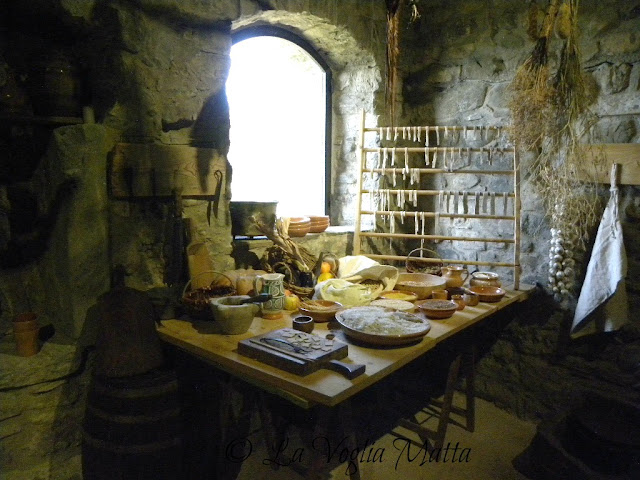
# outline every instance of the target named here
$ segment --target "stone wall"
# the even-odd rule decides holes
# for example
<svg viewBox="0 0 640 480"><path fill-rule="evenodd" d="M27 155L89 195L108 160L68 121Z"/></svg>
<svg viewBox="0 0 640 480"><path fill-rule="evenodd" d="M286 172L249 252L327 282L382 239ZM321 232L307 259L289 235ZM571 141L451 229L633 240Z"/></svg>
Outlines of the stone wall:
<svg viewBox="0 0 640 480"><path fill-rule="evenodd" d="M101 125L87 125L59 127L53 132L46 157L31 179L21 183L27 190L33 192L42 204L42 226L51 229L45 232L34 231L31 236L44 235L45 249L38 243L30 244L21 243L13 247L38 249L29 261L0 271L0 365L0 469L6 478L79 478L80 461L78 455L86 389L89 379L90 350L86 347L95 340L93 330L98 319L92 313L97 297L108 289L110 280L108 207L105 171L107 154L114 144L113 133ZM43 341L41 351L33 357L16 356L11 323L13 316L26 311L37 312Z"/></svg>
<svg viewBox="0 0 640 480"><path fill-rule="evenodd" d="M522 281L542 287L536 297L514 313L512 321L489 326L483 356L478 366L478 393L525 417L538 418L567 407L583 388L639 397L636 387L640 370L640 326L635 320L619 333L570 341L568 332L573 312L564 305L556 304L546 291L549 238L548 220L543 214L542 201L527 175L532 156L525 156L522 160ZM507 106L510 82L517 68L531 51L533 44L527 36L527 7L521 2L472 0L452 3L438 0L420 1L421 17L407 27L403 39L403 120L406 124L463 125L509 125L510 115ZM580 2L579 22L583 65L591 95L591 109L600 117L590 142L599 143L638 143L640 139L640 38L637 34L640 28L639 5L633 2L588 0ZM623 186L621 192L625 242L629 257L628 289L631 309L638 306L638 229L637 206L639 202L637 187ZM464 258L475 259L491 252L464 250L458 247L454 250ZM584 254L580 267L583 276L588 254ZM557 61L557 50L552 49L552 65ZM454 247L441 244L440 249L445 252ZM604 188L603 206L608 195Z"/></svg>

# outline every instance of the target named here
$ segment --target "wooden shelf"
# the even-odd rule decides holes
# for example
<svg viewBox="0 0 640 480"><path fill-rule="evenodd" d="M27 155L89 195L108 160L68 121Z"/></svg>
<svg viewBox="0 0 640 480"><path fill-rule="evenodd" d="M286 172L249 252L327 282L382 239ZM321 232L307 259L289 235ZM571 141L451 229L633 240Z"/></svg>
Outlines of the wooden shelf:
<svg viewBox="0 0 640 480"><path fill-rule="evenodd" d="M599 183L610 184L610 166L615 163L620 164L618 185L640 185L640 144L634 143L627 144L595 144L591 146L592 148L586 150L585 164L589 171L591 177L587 176L583 179L587 181L595 177ZM605 168L596 172L594 166L596 162L593 160L599 155L603 155L606 157Z"/></svg>

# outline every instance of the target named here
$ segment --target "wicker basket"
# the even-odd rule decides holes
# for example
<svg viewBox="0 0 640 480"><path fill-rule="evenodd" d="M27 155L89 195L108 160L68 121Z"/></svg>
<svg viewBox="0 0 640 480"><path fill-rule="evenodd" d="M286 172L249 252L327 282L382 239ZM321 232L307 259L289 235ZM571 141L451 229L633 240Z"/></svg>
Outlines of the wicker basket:
<svg viewBox="0 0 640 480"><path fill-rule="evenodd" d="M213 316L209 304L210 299L233 295L237 292L230 278L220 272L212 271L204 271L194 277L195 279L200 275L208 273L215 273L219 275L219 278L213 280L209 286L190 290L189 288L193 279L190 279L185 286L182 293L181 302L187 314L194 319L205 320L212 320Z"/></svg>
<svg viewBox="0 0 640 480"><path fill-rule="evenodd" d="M432 250L424 248L416 248L410 252L407 256L405 264L406 264L406 271L410 273L427 273L440 276L441 274L441 269L444 264L436 252ZM423 254L428 252L429 256Z"/></svg>

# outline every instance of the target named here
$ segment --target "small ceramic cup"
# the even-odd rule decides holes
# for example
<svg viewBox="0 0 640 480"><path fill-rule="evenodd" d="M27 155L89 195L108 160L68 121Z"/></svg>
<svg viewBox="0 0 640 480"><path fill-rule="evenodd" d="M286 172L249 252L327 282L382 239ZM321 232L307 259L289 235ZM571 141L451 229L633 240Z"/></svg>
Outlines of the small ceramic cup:
<svg viewBox="0 0 640 480"><path fill-rule="evenodd" d="M466 304L464 300L463 295L457 294L455 294L451 296L451 300L457 304L458 306L457 310L462 310L464 309Z"/></svg>
<svg viewBox="0 0 640 480"><path fill-rule="evenodd" d="M19 356L28 357L36 354L40 351L39 336L39 326L37 314L33 312L27 312L17 315L13 320L13 330L16 343L16 349Z"/></svg>
<svg viewBox="0 0 640 480"><path fill-rule="evenodd" d="M307 333L311 333L314 328L314 322L312 317L308 316L300 316L293 318L292 323L293 329L301 331Z"/></svg>
<svg viewBox="0 0 640 480"><path fill-rule="evenodd" d="M432 291L432 295L431 295L433 299L440 299L447 300L448 298L448 294L447 290L443 289L435 289Z"/></svg>
<svg viewBox="0 0 640 480"><path fill-rule="evenodd" d="M464 301L466 305L470 306L474 306L478 305L479 301L479 295L471 291L467 291L463 296Z"/></svg>

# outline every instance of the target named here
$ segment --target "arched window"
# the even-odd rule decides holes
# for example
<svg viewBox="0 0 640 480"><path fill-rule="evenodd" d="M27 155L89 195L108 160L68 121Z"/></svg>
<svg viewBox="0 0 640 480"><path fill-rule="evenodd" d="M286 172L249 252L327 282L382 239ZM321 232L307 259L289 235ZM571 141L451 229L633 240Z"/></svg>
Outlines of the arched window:
<svg viewBox="0 0 640 480"><path fill-rule="evenodd" d="M231 66L226 88L230 112L230 148L228 157L233 170L231 189L233 201L278 201L278 214L288 216L328 214L330 175L330 86L331 78L328 66L307 42L286 30L269 26L247 28L234 33L231 51Z"/></svg>

